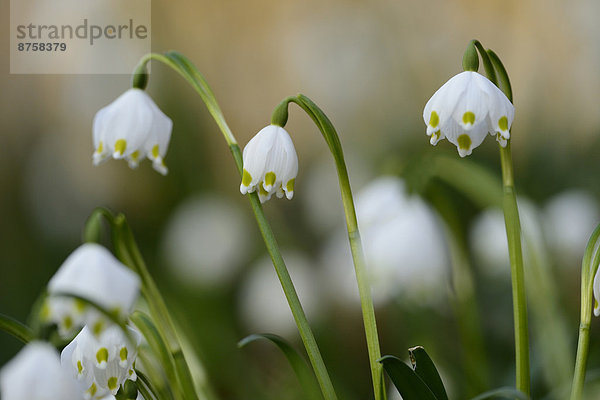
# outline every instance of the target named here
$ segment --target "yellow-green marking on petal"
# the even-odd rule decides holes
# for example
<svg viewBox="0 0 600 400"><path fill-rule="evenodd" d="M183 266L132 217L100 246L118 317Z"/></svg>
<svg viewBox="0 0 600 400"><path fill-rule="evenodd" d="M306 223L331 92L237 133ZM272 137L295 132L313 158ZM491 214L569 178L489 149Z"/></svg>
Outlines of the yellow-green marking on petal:
<svg viewBox="0 0 600 400"><path fill-rule="evenodd" d="M265 179L264 182L266 186L270 186L274 185L276 178L276 174L273 172L269 172L265 175Z"/></svg>
<svg viewBox="0 0 600 400"><path fill-rule="evenodd" d="M125 347L123 347L120 351L120 357L121 361L125 361L127 360L128 352L127 348Z"/></svg>
<svg viewBox="0 0 600 400"><path fill-rule="evenodd" d="M504 116L500 118L498 122L498 126L500 130L505 131L508 129L508 121L506 116Z"/></svg>
<svg viewBox="0 0 600 400"><path fill-rule="evenodd" d="M154 158L158 158L159 156L159 147L160 146L156 145L154 147L153 145L152 151L152 155Z"/></svg>
<svg viewBox="0 0 600 400"><path fill-rule="evenodd" d="M93 334L97 336L102 332L104 328L104 324L102 320L99 320L93 325L92 330Z"/></svg>
<svg viewBox="0 0 600 400"><path fill-rule="evenodd" d="M463 135L458 136L457 141L460 149L469 150L471 146L472 142L470 137L466 134L461 134Z"/></svg>
<svg viewBox="0 0 600 400"><path fill-rule="evenodd" d="M436 111L432 111L430 117L429 124L427 124L433 128L435 128L438 126L439 122L439 117Z"/></svg>
<svg viewBox="0 0 600 400"><path fill-rule="evenodd" d="M243 172L242 180L242 184L245 186L249 186L252 181L252 177L248 171L244 169Z"/></svg>
<svg viewBox="0 0 600 400"><path fill-rule="evenodd" d="M108 350L105 348L100 348L96 354L96 358L99 364L103 362L103 361L106 362L108 361L108 355L109 357Z"/></svg>
<svg viewBox="0 0 600 400"><path fill-rule="evenodd" d="M98 145L98 147L96 151L98 153L102 153L104 149L104 146L103 141L100 141Z"/></svg>
<svg viewBox="0 0 600 400"><path fill-rule="evenodd" d="M107 382L107 387L108 385L109 390L114 391L116 388L117 390L118 384L117 386L118 381L117 377L110 377Z"/></svg>
<svg viewBox="0 0 600 400"><path fill-rule="evenodd" d="M82 313L86 308L86 304L83 300L79 299L75 299L74 301L74 305L75 309L78 313Z"/></svg>
<svg viewBox="0 0 600 400"><path fill-rule="evenodd" d="M92 384L87 391L92 397L95 396L95 395L97 391L97 387L95 383L92 383Z"/></svg>
<svg viewBox="0 0 600 400"><path fill-rule="evenodd" d="M123 155L126 149L127 145L127 143L125 139L120 139L116 141L114 146L115 152L116 153L120 153L118 154Z"/></svg>
<svg viewBox="0 0 600 400"><path fill-rule="evenodd" d="M269 191L268 193L264 188L262 184L259 184L259 193L264 196L268 196L269 195Z"/></svg>
<svg viewBox="0 0 600 400"><path fill-rule="evenodd" d="M468 111L463 114L463 123L466 124L471 124L471 125L475 123L475 114L472 112Z"/></svg>
<svg viewBox="0 0 600 400"><path fill-rule="evenodd" d="M83 367L81 361L82 360L78 360L77 362L77 366L78 374L81 374L83 370Z"/></svg>
<svg viewBox="0 0 600 400"><path fill-rule="evenodd" d="M286 187L286 191L288 192L292 192L294 191L295 179L296 178L293 178L287 182Z"/></svg>
<svg viewBox="0 0 600 400"><path fill-rule="evenodd" d="M63 320L63 324L66 330L70 330L73 326L73 321L71 317L71 316L66 315Z"/></svg>

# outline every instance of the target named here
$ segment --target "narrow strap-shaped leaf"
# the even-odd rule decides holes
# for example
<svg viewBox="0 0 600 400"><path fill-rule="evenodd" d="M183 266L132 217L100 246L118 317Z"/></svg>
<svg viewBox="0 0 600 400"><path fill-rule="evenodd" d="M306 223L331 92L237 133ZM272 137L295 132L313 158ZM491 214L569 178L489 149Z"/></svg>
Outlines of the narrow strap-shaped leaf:
<svg viewBox="0 0 600 400"><path fill-rule="evenodd" d="M10 317L0 313L0 330L5 332L13 336L21 341L26 344L31 341L34 337L32 330L28 327L20 322Z"/></svg>
<svg viewBox="0 0 600 400"><path fill-rule="evenodd" d="M447 394L440 376L433 362L423 347L418 346L410 349L409 350L410 359L416 374L422 379L434 394L438 400L448 400Z"/></svg>
<svg viewBox="0 0 600 400"><path fill-rule="evenodd" d="M144 337L152 350L153 354L157 356L160 363L167 376L167 379L171 382L175 382L177 378L175 367L175 362L173 358L156 327L149 316L139 311L135 311L130 317L130 319Z"/></svg>
<svg viewBox="0 0 600 400"><path fill-rule="evenodd" d="M470 400L482 400L494 398L504 398L522 400L529 400L530 398L522 392L516 389L509 387L503 387L488 391L477 396Z"/></svg>
<svg viewBox="0 0 600 400"><path fill-rule="evenodd" d="M302 387L305 391L309 399L323 399L316 378L306 362L288 342L280 336L273 334L253 334L241 340L238 344L240 348L245 346L250 343L259 340L268 340L277 346L282 352L290 364L296 375Z"/></svg>
<svg viewBox="0 0 600 400"><path fill-rule="evenodd" d="M415 371L401 360L396 357L387 355L379 359L388 375L402 396L403 400L438 400L434 394L424 381L415 373Z"/></svg>

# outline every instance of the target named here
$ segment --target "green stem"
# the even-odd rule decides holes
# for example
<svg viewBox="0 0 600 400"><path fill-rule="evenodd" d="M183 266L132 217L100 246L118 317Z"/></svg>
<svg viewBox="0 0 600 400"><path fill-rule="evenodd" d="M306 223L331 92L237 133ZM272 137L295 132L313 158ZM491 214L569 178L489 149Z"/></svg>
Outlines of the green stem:
<svg viewBox="0 0 600 400"><path fill-rule="evenodd" d="M157 328L169 351L171 360L171 367L173 367L186 399L198 400L198 395L195 388L194 382L182 351L181 343L167 307L155 283L148 270L124 215L120 214L114 219L115 245L118 254L122 261L136 271L142 280L142 293L148 304L152 316L157 323Z"/></svg>
<svg viewBox="0 0 600 400"><path fill-rule="evenodd" d="M293 102L302 108L313 120L321 132L334 158L337 170L342 200L345 213L347 229L360 297L372 377L375 399L380 400L385 398L385 390L382 377L383 367L378 361L381 357L375 314L371 293L371 288L365 262L350 183L342 149L338 134L330 121L320 108L304 95L300 94L284 99L276 109L273 115L280 115L280 108L287 108L288 102Z"/></svg>
<svg viewBox="0 0 600 400"><path fill-rule="evenodd" d="M30 328L18 321L10 317L0 313L0 331L3 331L13 336L18 339L22 342L26 344L31 341L35 338L33 332Z"/></svg>
<svg viewBox="0 0 600 400"><path fill-rule="evenodd" d="M593 281L600 262L600 252L595 248L600 237L600 224L592 234L587 246L582 264L581 289L581 309L579 333L577 353L570 400L580 400L582 397L585 379L589 345L589 337L593 306Z"/></svg>
<svg viewBox="0 0 600 400"><path fill-rule="evenodd" d="M514 185L511 149L511 144L509 140L505 148L500 147L500 153L503 181L503 204L505 223L507 235L511 268L511 276L513 299L513 307L515 338L516 368L516 388L529 395L530 387L529 346L527 312L521 239L521 229Z"/></svg>
<svg viewBox="0 0 600 400"><path fill-rule="evenodd" d="M261 234L276 271L297 326L311 363L325 399L337 399L337 397L315 339L284 261L273 233L264 213L259 199L257 193L251 193L249 199ZM235 144L229 146L238 167L241 176L243 162L241 149Z"/></svg>
<svg viewBox="0 0 600 400"><path fill-rule="evenodd" d="M516 388L529 395L530 387L529 342L525 282L521 244L521 228L514 184L514 178L511 148L511 140L508 140L505 147L500 146L500 154L503 184L503 207L509 250L511 269L515 339L516 367ZM476 42L475 44L480 52L488 78L503 91L511 103L513 102L511 85L507 72L498 56L491 50L485 51L480 43ZM496 79L496 71L499 75L499 79Z"/></svg>
<svg viewBox="0 0 600 400"><path fill-rule="evenodd" d="M333 400L337 399L333 386L311 329L286 266L271 228L265 216L257 194L252 192L249 198L257 223L281 284L312 366L319 382L321 389L326 400ZM205 79L195 66L181 54L174 52L169 52L164 55L153 53L147 55L140 61L138 70L152 59L165 63L177 72L193 87L203 100L220 129L229 147L241 177L243 170L243 160L241 151L233 134L227 124L213 93Z"/></svg>

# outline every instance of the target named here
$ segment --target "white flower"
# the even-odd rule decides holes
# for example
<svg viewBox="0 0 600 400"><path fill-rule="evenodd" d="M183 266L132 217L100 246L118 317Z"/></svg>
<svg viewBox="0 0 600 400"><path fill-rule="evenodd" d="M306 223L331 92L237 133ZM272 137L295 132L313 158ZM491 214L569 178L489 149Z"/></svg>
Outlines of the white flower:
<svg viewBox="0 0 600 400"><path fill-rule="evenodd" d="M280 199L285 194L288 199L293 198L295 180L298 170L298 160L292 140L286 130L279 126L269 125L258 132L247 144L243 152L243 175L240 190L242 194L251 193L258 189L261 202L269 200L274 192Z"/></svg>
<svg viewBox="0 0 600 400"><path fill-rule="evenodd" d="M94 166L99 164L111 156L116 159L127 158L130 168L135 168L144 157L148 157L153 163L153 168L163 175L167 174L167 168L164 163L163 159L166 153L172 131L172 121L157 106L144 90L133 88L128 90L110 104L97 112L93 124L93 137L95 149L93 156Z"/></svg>
<svg viewBox="0 0 600 400"><path fill-rule="evenodd" d="M578 189L571 189L555 195L550 198L544 208L544 223L545 233L554 256L560 262L556 263L562 268L579 268L588 241L600 218L600 207L595 197L589 192Z"/></svg>
<svg viewBox="0 0 600 400"><path fill-rule="evenodd" d="M264 256L252 264L250 271L243 281L238 299L238 305L243 322L249 331L262 331L273 332L284 336L293 335L296 330L296 325L274 269L271 258ZM304 310L311 320L318 319L322 314L324 307L320 292L315 281L315 270L311 267L312 262L301 252L282 250L283 255L291 277L300 299Z"/></svg>
<svg viewBox="0 0 600 400"><path fill-rule="evenodd" d="M119 326L113 325L100 334L95 336L86 325L67 347L61 352L61 364L78 381L85 392L85 399L100 399L110 394L115 395L123 383L128 379L133 380L137 379L134 369L134 365L141 336L135 329L128 328L130 338L134 343L130 342Z"/></svg>
<svg viewBox="0 0 600 400"><path fill-rule="evenodd" d="M58 353L51 345L40 342L31 342L23 349L9 362L0 370L0 397L4 400L46 400L50 399L73 400L82 400L83 396L75 382L61 366Z"/></svg>
<svg viewBox="0 0 600 400"><path fill-rule="evenodd" d="M445 137L452 143L456 145L460 156L470 155L473 149L482 143L488 133L496 137L501 146L505 147L510 136L510 130L514 116L514 107L504 93L488 79L476 72L470 71L465 71L452 78L436 91L424 108L423 118L427 126L427 135L431 136L430 143L435 146L438 141Z"/></svg>
<svg viewBox="0 0 600 400"><path fill-rule="evenodd" d="M61 335L66 336L73 333L84 324L89 324L95 334L99 334L110 322L106 316L79 300L61 296L52 296L56 294L69 294L76 295L91 301L109 311L115 312L124 318L131 312L139 294L140 280L136 274L118 261L107 249L97 244L87 243L81 246L70 255L51 279L48 285L49 296L43 310L42 317L47 320L57 323Z"/></svg>
<svg viewBox="0 0 600 400"><path fill-rule="evenodd" d="M443 298L447 284L448 258L444 235L437 217L433 210L418 196L408 195L403 181L397 177L387 176L374 180L358 192L356 198L356 210L363 243L364 253L376 305L384 304L397 297L416 303L422 304L426 302L433 304ZM340 229L328 242L322 256L323 269L329 292L334 293L337 301L341 294L346 299L359 299L352 259L346 230Z"/></svg>

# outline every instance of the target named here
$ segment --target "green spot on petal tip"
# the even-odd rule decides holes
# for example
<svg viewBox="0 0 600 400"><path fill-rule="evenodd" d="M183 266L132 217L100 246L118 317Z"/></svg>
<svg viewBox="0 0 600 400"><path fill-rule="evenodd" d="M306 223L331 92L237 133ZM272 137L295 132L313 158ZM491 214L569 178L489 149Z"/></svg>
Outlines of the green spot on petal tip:
<svg viewBox="0 0 600 400"><path fill-rule="evenodd" d="M457 140L459 148L467 151L470 149L472 142L470 137L466 134L461 134L463 135L458 136Z"/></svg>
<svg viewBox="0 0 600 400"><path fill-rule="evenodd" d="M436 128L438 126L439 122L439 117L436 111L432 111L430 117L429 124L432 128Z"/></svg>
<svg viewBox="0 0 600 400"><path fill-rule="evenodd" d="M289 180L286 185L286 191L290 193L294 191L295 179L294 177L293 179Z"/></svg>
<svg viewBox="0 0 600 400"><path fill-rule="evenodd" d="M243 172L242 180L242 184L245 186L249 186L252 181L252 177L248 171L244 169Z"/></svg>
<svg viewBox="0 0 600 400"><path fill-rule="evenodd" d="M122 155L125 153L127 145L127 143L125 139L120 139L116 141L114 146L115 152L121 155Z"/></svg>
<svg viewBox="0 0 600 400"><path fill-rule="evenodd" d="M468 111L463 114L463 118L462 119L464 124L469 124L473 125L475 122L475 114L472 112Z"/></svg>
<svg viewBox="0 0 600 400"><path fill-rule="evenodd" d="M506 116L504 116L500 118L498 122L498 126L500 130L505 131L508 129L508 121Z"/></svg>
<svg viewBox="0 0 600 400"><path fill-rule="evenodd" d="M264 181L266 186L273 186L276 180L276 176L274 172L268 172L265 176L265 181Z"/></svg>

